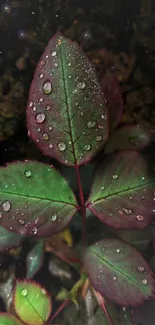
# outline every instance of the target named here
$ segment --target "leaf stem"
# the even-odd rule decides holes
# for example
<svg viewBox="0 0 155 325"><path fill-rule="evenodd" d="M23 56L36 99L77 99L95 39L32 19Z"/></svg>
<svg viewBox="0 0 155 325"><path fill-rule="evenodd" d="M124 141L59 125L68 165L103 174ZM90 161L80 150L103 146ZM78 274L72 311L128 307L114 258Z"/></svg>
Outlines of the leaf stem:
<svg viewBox="0 0 155 325"><path fill-rule="evenodd" d="M83 248L87 247L86 246L86 211L84 195L83 190L81 179L79 167L77 165L75 169L76 171L76 175L77 181L79 192L81 207L82 226L82 240Z"/></svg>

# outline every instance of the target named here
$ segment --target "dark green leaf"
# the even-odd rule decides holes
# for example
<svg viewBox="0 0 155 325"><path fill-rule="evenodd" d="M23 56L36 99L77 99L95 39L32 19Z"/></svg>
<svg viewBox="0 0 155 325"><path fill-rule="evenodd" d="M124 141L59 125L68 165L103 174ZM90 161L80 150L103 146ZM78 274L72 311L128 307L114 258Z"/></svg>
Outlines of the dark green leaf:
<svg viewBox="0 0 155 325"><path fill-rule="evenodd" d="M110 316L113 321L114 324L116 325L120 325L120 314L118 308L114 303L110 302L106 303L106 308ZM95 325L109 325L109 322L103 310L99 307L96 312L95 315Z"/></svg>
<svg viewBox="0 0 155 325"><path fill-rule="evenodd" d="M28 133L42 152L46 155L57 159L64 164L74 166L80 165L89 160L102 148L108 137L108 110L105 98L96 76L96 73L88 59L77 44L64 37L58 32L49 42L37 66L31 86L27 110L27 117Z"/></svg>
<svg viewBox="0 0 155 325"><path fill-rule="evenodd" d="M41 240L36 244L34 246L27 256L26 260L27 272L27 278L31 278L38 272L42 265L44 256L44 240Z"/></svg>
<svg viewBox="0 0 155 325"><path fill-rule="evenodd" d="M133 247L126 243L117 239L103 239L103 240L89 247L86 251L84 259L85 265L87 269L91 282L94 287L101 295L106 297L123 306L134 305L132 306L142 303L144 300L154 296L154 287L155 283L154 281L153 274L149 266L142 256Z"/></svg>
<svg viewBox="0 0 155 325"><path fill-rule="evenodd" d="M21 243L24 237L24 235L20 234L18 234L9 230L5 229L4 227L0 226L0 250L1 252L8 249L15 247L18 247Z"/></svg>
<svg viewBox="0 0 155 325"><path fill-rule="evenodd" d="M133 151L123 151L125 152L120 152L116 155L108 158L104 164L102 163L98 168L94 178L90 196L87 203L87 207L102 221L115 228L142 228L148 225L152 217L152 213L155 208L154 192L155 186L155 180L150 176L146 162L142 156L138 153Z"/></svg>
<svg viewBox="0 0 155 325"><path fill-rule="evenodd" d="M110 138L106 144L105 151L105 153L109 153L114 151L117 150L135 150L143 148L149 145L149 144L151 140L150 133L143 127L139 125L132 125L130 126L125 126L113 132L110 136Z"/></svg>
<svg viewBox="0 0 155 325"><path fill-rule="evenodd" d="M46 236L51 235L60 231L68 224L75 213L77 209L76 206L76 199L72 191L64 178L60 174L58 171L50 166L42 163L31 161L12 163L5 167L0 167L0 216L1 214L0 225L15 232L27 235Z"/></svg>

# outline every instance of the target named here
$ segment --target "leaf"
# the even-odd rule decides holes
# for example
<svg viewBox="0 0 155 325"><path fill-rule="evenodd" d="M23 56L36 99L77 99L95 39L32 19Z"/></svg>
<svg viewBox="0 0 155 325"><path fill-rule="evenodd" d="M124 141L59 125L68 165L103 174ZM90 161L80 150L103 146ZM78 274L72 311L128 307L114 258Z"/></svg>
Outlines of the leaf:
<svg viewBox="0 0 155 325"><path fill-rule="evenodd" d="M27 119L28 133L39 148L45 155L55 158L65 165L75 166L80 165L89 160L102 148L108 137L108 117L107 119L108 109L104 95L97 79L96 73L88 59L77 44L64 37L58 32L49 42L37 66L31 86L29 96L27 111Z"/></svg>
<svg viewBox="0 0 155 325"><path fill-rule="evenodd" d="M76 204L76 199L72 191L66 181L55 168L39 162L29 161L23 162L11 163L6 167L1 167L0 170L0 217L0 225L15 232L26 235L45 236L49 236L60 231L67 226L77 209Z"/></svg>
<svg viewBox="0 0 155 325"><path fill-rule="evenodd" d="M121 320L120 324L123 325L135 325L135 321L134 323L132 319L132 315L130 309L131 308L127 308L123 307L121 311Z"/></svg>
<svg viewBox="0 0 155 325"><path fill-rule="evenodd" d="M124 126L121 128L115 131L111 134L110 138L106 144L104 152L106 153L110 153L116 150L134 150L141 149L149 145L151 138L150 133L143 127L139 125L130 125L132 126L127 125L129 126Z"/></svg>
<svg viewBox="0 0 155 325"><path fill-rule="evenodd" d="M44 256L44 240L40 240L37 244L35 244L31 251L28 254L26 259L27 273L26 277L29 278L33 278L36 273L38 272L42 265Z"/></svg>
<svg viewBox="0 0 155 325"><path fill-rule="evenodd" d="M123 102L121 93L119 88L119 84L117 78L112 70L108 70L102 78L100 84L101 82L101 86L106 96L108 102L110 119L110 125L111 129L115 128L120 122L122 117L123 109Z"/></svg>
<svg viewBox="0 0 155 325"><path fill-rule="evenodd" d="M153 292L155 283L153 278L153 274L149 266L142 256L137 252L135 248L124 242L117 239L104 239L99 242L92 245L87 249L84 258L85 266L88 272L89 277L94 287L101 295L106 297L110 299L116 303L123 306L127 306L129 305L134 306L141 303L145 300L149 298L155 296Z"/></svg>
<svg viewBox="0 0 155 325"><path fill-rule="evenodd" d="M90 196L87 203L87 208L95 214L101 221L106 223L110 226L116 228L142 228L148 225L151 219L153 209L155 209L154 190L155 186L155 182L149 174L146 162L142 156L139 153L130 151L119 152L115 157L111 156L106 160L105 164L101 163L96 172L93 183Z"/></svg>
<svg viewBox="0 0 155 325"><path fill-rule="evenodd" d="M14 297L13 299L15 311L22 321L30 325L35 325L33 324L41 325L45 323L48 319L51 313L52 307L52 302L45 289L41 287L38 283L34 282L35 281L31 282L27 280L28 281L17 281L16 284L14 292Z"/></svg>
<svg viewBox="0 0 155 325"><path fill-rule="evenodd" d="M119 311L117 307L114 303L108 302L107 304L106 302L106 307L109 314L115 325L120 325L120 316ZM109 322L105 314L101 308L102 307L99 307L96 312L95 315L95 325L101 324L104 325L109 325Z"/></svg>
<svg viewBox="0 0 155 325"><path fill-rule="evenodd" d="M1 252L8 249L15 247L18 247L21 243L24 238L25 237L21 234L18 234L9 230L5 229L4 227L0 226L0 252Z"/></svg>
<svg viewBox="0 0 155 325"><path fill-rule="evenodd" d="M23 325L23 323L15 317L12 315L8 313L0 313L0 325Z"/></svg>

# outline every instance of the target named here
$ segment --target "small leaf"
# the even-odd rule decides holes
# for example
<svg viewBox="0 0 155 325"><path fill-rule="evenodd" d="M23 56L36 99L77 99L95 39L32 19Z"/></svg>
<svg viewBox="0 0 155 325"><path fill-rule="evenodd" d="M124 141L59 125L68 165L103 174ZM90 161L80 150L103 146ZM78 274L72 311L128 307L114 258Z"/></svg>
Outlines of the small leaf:
<svg viewBox="0 0 155 325"><path fill-rule="evenodd" d="M120 122L122 117L123 109L123 102L121 93L119 88L119 84L117 79L113 71L112 70L108 70L102 78L100 83L105 94L108 102L110 119L110 123L111 129L115 128Z"/></svg>
<svg viewBox="0 0 155 325"><path fill-rule="evenodd" d="M27 119L28 133L39 148L45 155L55 158L64 164L74 166L80 165L92 158L103 146L108 137L108 110L105 98L97 78L96 73L88 59L77 44L64 37L58 32L49 42L37 66L31 86L27 110Z"/></svg>
<svg viewBox="0 0 155 325"><path fill-rule="evenodd" d="M55 168L39 162L29 161L24 162L11 163L6 167L0 167L0 202L1 200L0 209L0 225L8 229L12 228L12 231L26 235L45 236L49 236L60 231L65 228L72 218L76 211L76 198L66 181Z"/></svg>
<svg viewBox="0 0 155 325"><path fill-rule="evenodd" d="M129 126L124 126L121 128L111 133L110 137L105 147L105 153L110 153L116 150L134 150L141 149L149 145L149 144L151 140L150 133L143 127L139 125L130 125L132 126L127 125Z"/></svg>
<svg viewBox="0 0 155 325"><path fill-rule="evenodd" d="M91 282L94 287L101 295L106 297L112 300L116 303L123 306L127 306L129 305L133 306L141 303L145 300L149 298L155 296L153 292L155 283L153 278L153 274L149 266L142 256L133 247L126 243L117 239L103 239L103 240L89 247L86 251L84 260Z"/></svg>
<svg viewBox="0 0 155 325"><path fill-rule="evenodd" d="M153 209L155 209L154 190L155 186L155 182L149 174L146 162L142 156L139 153L130 151L119 152L115 157L111 156L106 160L105 164L101 163L96 172L90 195L87 204L88 209L94 213L100 220L115 228L142 228L148 225L151 219Z"/></svg>
<svg viewBox="0 0 155 325"><path fill-rule="evenodd" d="M13 297L15 311L22 321L30 325L35 325L33 324L42 325L48 320L52 309L52 302L45 289L41 287L38 283L34 282L26 281L17 281L14 292L14 299Z"/></svg>
<svg viewBox="0 0 155 325"><path fill-rule="evenodd" d="M15 317L12 315L8 313L0 313L0 325L23 325L23 323Z"/></svg>
<svg viewBox="0 0 155 325"><path fill-rule="evenodd" d="M0 250L1 252L8 249L15 247L18 247L21 243L24 238L24 235L20 234L18 234L9 230L5 229L4 227L0 226Z"/></svg>
<svg viewBox="0 0 155 325"><path fill-rule="evenodd" d="M113 321L114 324L116 325L120 325L120 314L118 308L114 303L110 302L106 303L106 308L110 316ZM109 322L104 312L101 308L102 307L99 307L96 312L95 315L95 325L101 324L104 325L109 325Z"/></svg>
<svg viewBox="0 0 155 325"><path fill-rule="evenodd" d="M44 256L44 240L41 240L36 244L34 246L27 256L26 260L27 272L27 278L32 278L38 272L42 265Z"/></svg>

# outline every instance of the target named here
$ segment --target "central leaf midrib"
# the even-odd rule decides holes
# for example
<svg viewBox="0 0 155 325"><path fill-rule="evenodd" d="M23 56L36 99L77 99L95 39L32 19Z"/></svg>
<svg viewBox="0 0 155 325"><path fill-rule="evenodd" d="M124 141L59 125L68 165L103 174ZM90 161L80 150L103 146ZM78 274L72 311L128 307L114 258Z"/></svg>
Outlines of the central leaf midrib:
<svg viewBox="0 0 155 325"><path fill-rule="evenodd" d="M62 70L62 75L64 83L64 90L66 101L66 110L68 118L69 133L70 133L71 142L73 150L73 154L74 162L75 166L77 166L77 161L75 153L74 143L73 138L72 130L70 121L70 117L69 106L67 89L66 84L66 78L64 66L63 61L63 55L62 50L63 50L62 48L64 47L60 46L60 58Z"/></svg>
<svg viewBox="0 0 155 325"><path fill-rule="evenodd" d="M119 273L130 282L134 283L139 289L139 287L141 288L140 284L139 283L134 281L132 277L131 279L126 273L123 273L123 272L108 261L102 257L97 253L95 252L97 251L92 250L93 254L97 256L98 258L102 260L104 264L108 265L108 267L110 267L115 270L116 270L117 273ZM147 292L145 289L144 287L144 291Z"/></svg>
<svg viewBox="0 0 155 325"><path fill-rule="evenodd" d="M41 199L41 200L49 202L50 200L51 204L53 202L65 204L75 207L77 207L73 204L68 202L55 200L46 198L44 198L37 196L39 197L34 196L30 196L30 195L14 193L10 192L0 191L0 195L6 194L14 196L27 198L34 199Z"/></svg>

